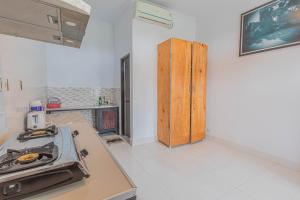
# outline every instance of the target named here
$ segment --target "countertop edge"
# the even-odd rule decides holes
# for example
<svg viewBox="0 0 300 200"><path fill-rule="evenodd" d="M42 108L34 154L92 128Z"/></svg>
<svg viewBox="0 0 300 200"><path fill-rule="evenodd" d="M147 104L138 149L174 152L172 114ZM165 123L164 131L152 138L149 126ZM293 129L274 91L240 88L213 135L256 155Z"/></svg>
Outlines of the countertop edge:
<svg viewBox="0 0 300 200"><path fill-rule="evenodd" d="M46 109L46 112L64 111L83 110L95 110L100 109L113 108L117 108L120 106L116 105L104 105L100 106L90 106L74 107L66 107L58 108L50 109Z"/></svg>

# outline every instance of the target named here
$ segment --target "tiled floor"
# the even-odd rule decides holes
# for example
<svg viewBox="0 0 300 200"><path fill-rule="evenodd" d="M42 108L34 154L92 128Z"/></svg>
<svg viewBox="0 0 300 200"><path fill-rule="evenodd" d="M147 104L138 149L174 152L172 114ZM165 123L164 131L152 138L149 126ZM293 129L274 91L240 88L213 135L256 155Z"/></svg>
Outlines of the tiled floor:
<svg viewBox="0 0 300 200"><path fill-rule="evenodd" d="M113 144L110 147L113 154L138 187L138 199L141 200L300 200L300 172L294 171L269 161L258 158L254 156L239 152L234 149L207 139L205 142L193 145L182 146L171 150L157 143L131 147L125 143Z"/></svg>

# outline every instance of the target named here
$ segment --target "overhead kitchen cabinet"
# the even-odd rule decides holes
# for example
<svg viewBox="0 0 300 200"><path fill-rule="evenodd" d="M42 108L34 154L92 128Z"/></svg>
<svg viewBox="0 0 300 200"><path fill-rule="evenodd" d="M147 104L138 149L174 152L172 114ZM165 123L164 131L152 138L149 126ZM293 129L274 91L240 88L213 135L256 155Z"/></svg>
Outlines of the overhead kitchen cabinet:
<svg viewBox="0 0 300 200"><path fill-rule="evenodd" d="M21 37L68 46L80 48L83 39L90 15L91 7L83 1L79 0L13 0L0 0L0 33Z"/></svg>
<svg viewBox="0 0 300 200"><path fill-rule="evenodd" d="M205 138L206 110L206 78L207 56L207 46L201 43L172 38L158 45L158 105L157 130L158 140L162 143L170 147L201 141Z"/></svg>

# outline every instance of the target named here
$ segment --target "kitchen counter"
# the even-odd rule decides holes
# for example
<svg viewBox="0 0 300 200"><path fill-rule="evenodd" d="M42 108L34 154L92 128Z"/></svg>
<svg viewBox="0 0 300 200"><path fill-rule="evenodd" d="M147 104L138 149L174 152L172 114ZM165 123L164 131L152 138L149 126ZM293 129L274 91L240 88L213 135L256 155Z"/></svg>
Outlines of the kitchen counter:
<svg viewBox="0 0 300 200"><path fill-rule="evenodd" d="M112 105L108 104L110 105L93 106L88 106L72 107L65 107L61 108L47 109L46 110L47 113L55 112L66 111L72 111L89 110L93 110L109 108L114 108L119 106L115 105Z"/></svg>
<svg viewBox="0 0 300 200"><path fill-rule="evenodd" d="M84 159L88 168L90 173L90 177L79 182L46 192L36 196L28 198L28 200L98 200L110 200L108 199L116 200L135 199L136 187L130 179L114 159L107 148L107 147L103 140L96 134L96 130L91 127L81 114L77 112L71 113L60 113L47 115L47 120L59 126L69 126L73 130L78 130L79 134L77 138L80 149L86 149L90 154Z"/></svg>

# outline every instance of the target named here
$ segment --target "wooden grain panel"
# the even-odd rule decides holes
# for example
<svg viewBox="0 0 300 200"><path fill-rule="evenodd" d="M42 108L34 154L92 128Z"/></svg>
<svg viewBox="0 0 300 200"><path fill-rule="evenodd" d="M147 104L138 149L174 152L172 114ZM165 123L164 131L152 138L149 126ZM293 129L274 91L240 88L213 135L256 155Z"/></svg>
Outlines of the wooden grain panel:
<svg viewBox="0 0 300 200"><path fill-rule="evenodd" d="M157 121L157 136L159 141L164 144L168 146L170 145L170 76L171 54L171 40L162 43L158 45L158 64L157 91L158 89L157 99L158 111L157 109L158 114Z"/></svg>
<svg viewBox="0 0 300 200"><path fill-rule="evenodd" d="M205 45L200 43L194 42L192 47L193 51L192 58L192 91L191 104L192 102L191 109L191 142L194 143L200 141L204 139L206 134L206 83L207 61L207 55L208 47Z"/></svg>
<svg viewBox="0 0 300 200"><path fill-rule="evenodd" d="M190 97L191 75L191 42L186 41L178 39L172 39L171 56L172 63L171 66L171 139L170 139L172 148L174 146L190 143Z"/></svg>

